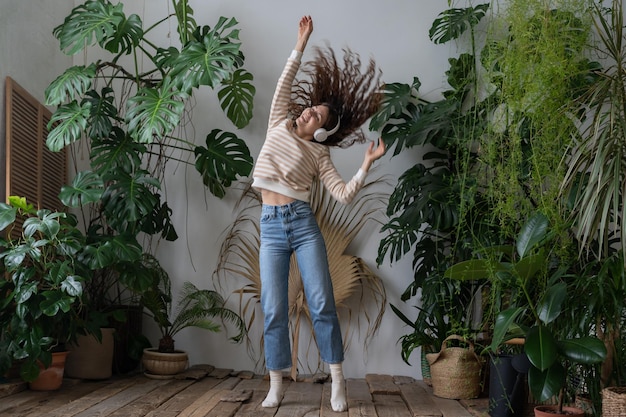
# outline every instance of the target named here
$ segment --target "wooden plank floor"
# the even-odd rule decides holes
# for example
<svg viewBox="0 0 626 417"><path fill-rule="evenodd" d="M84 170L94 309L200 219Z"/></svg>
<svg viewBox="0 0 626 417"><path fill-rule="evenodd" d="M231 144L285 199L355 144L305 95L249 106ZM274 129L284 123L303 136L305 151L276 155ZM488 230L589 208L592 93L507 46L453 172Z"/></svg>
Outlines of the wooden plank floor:
<svg viewBox="0 0 626 417"><path fill-rule="evenodd" d="M431 388L422 382L409 377L394 377L386 375L368 375L363 379L347 379L348 411L340 413L333 412L330 406L330 381L323 377L309 378L296 382L284 381L284 398L278 408L263 408L260 404L266 395L269 385L267 379L249 372L235 372L225 369L216 369L209 365L194 366L181 376L174 379L151 379L142 374L120 377L116 376L104 381L89 381L65 379L60 390L49 392L30 391L25 384L17 381L0 384L0 416L7 417L105 417L272 417L460 417L485 416L484 401L464 402L443 399L433 396Z"/></svg>

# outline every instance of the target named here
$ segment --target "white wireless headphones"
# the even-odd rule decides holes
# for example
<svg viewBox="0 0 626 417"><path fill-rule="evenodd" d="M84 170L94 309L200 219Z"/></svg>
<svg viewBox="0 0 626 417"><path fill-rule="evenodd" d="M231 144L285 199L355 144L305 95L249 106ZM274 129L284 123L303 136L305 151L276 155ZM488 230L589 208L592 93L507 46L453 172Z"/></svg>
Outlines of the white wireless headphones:
<svg viewBox="0 0 626 417"><path fill-rule="evenodd" d="M340 126L340 120L338 117L338 122L336 126L330 131L325 130L327 129L321 128L317 129L314 133L314 139L318 142L323 142L327 140L329 136L330 136L335 133L336 133Z"/></svg>

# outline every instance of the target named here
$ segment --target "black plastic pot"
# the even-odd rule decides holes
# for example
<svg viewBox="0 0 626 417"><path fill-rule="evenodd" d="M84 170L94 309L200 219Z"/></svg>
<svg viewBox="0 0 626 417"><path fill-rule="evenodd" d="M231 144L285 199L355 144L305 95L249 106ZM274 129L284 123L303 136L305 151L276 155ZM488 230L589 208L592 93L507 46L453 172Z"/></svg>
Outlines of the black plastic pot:
<svg viewBox="0 0 626 417"><path fill-rule="evenodd" d="M489 415L492 417L507 417L520 416L524 415L526 402L525 375L528 369L526 365L528 359L524 353L517 355L495 355L491 357L490 366L489 395Z"/></svg>

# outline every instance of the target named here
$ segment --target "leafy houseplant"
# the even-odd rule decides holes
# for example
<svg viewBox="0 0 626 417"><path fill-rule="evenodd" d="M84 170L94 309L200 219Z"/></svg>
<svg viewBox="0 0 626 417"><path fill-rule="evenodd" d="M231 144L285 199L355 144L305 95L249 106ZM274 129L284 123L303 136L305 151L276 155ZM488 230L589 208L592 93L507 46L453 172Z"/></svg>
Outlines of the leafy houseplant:
<svg viewBox="0 0 626 417"><path fill-rule="evenodd" d="M104 58L69 68L46 88L46 105L57 106L50 123L47 144L52 151L71 145L72 152L80 145L89 151L90 168L78 171L72 182L62 190L60 197L68 207L79 209L82 226L86 232L85 250L81 252L81 261L95 272L87 290L89 307L97 312L112 306L141 300L144 293L155 286L155 275L142 260L154 239L174 240L178 237L170 218L171 212L163 186L167 168L173 164L187 163L195 167L210 193L221 199L235 178L250 174L253 160L245 143L233 133L216 129L208 133L202 144L184 136L185 126L191 113L191 101L195 92L204 87L216 90L223 111L237 128L244 127L251 120L254 89L252 75L243 68L244 60L235 19L220 17L213 27L198 25L187 0L172 0L173 14L165 16L153 26L145 27L138 15L125 15L122 3L114 4L107 0L88 0L74 8L53 33L60 43L60 50L72 56L88 48L97 49ZM180 46L159 46L151 37L156 28L169 25L171 20L176 24Z"/></svg>
<svg viewBox="0 0 626 417"><path fill-rule="evenodd" d="M434 21L430 31L431 41L442 43L457 39L469 29L471 42L471 52L449 59L450 67L446 74L449 87L443 94L444 98L433 103L418 96L420 83L416 77L412 84L387 83L381 111L371 120L371 130L382 130L382 136L388 145L396 144L394 156L404 149L418 146L427 149L422 162L418 162L402 174L389 201L386 214L391 218L382 228L388 233L379 244L377 263L381 264L387 255L392 263L411 252L413 260L414 279L401 296L405 302L419 294L417 318L411 320L395 306L391 307L402 321L411 327L411 331L401 338L402 358L407 361L413 349L430 347L438 351L443 340L454 332L471 338L478 329L473 329L472 306L481 288L468 281L463 282L446 279L443 274L448 267L471 256L470 239L477 236L486 242L491 242L496 229L488 223L489 212L484 200L476 191L480 184L468 172L478 165L478 156L474 149L478 138L486 129L490 99L479 93L479 72L473 28L484 18L489 5L483 4L473 7L447 10Z"/></svg>
<svg viewBox="0 0 626 417"><path fill-rule="evenodd" d="M84 270L76 257L84 244L85 237L76 226L76 220L72 215L46 210L36 210L22 198L9 196L9 204L0 203L0 229L6 236L0 240L0 277L0 292L1 296L0 307L0 374L4 374L14 361L21 361L20 375L26 381L33 381L39 374L38 361L47 367L52 361L51 350L62 349L64 344L75 340L76 336L97 327L98 322L90 322L82 315L83 295L83 286L89 275L81 275Z"/></svg>
<svg viewBox="0 0 626 417"><path fill-rule="evenodd" d="M160 275L158 279L158 286L146 292L143 297L143 303L149 315L155 322L161 334L157 348L144 348L143 363L150 374L160 374L159 357L168 356L179 357L180 368L171 368L162 372L169 374L177 373L185 369L187 362L187 353L176 349L173 337L182 330L189 327L195 327L214 332L219 332L222 326L211 319L218 318L224 323L225 321L234 324L237 329L238 333L229 339L236 343L242 342L247 332L243 319L235 312L225 306L225 301L219 293L213 290L199 289L190 282L184 282L176 304L172 298L170 278L167 273L161 268L156 259L150 258L146 262L151 264L151 270ZM174 359L167 359L169 363Z"/></svg>
<svg viewBox="0 0 626 417"><path fill-rule="evenodd" d="M506 281L516 283L525 299L503 310L496 317L490 351L497 352L505 340L520 336L525 338L524 351L531 364L528 374L528 384L533 395L539 401L545 401L558 394L559 400L559 413L563 408L563 392L566 382L566 365L576 363L590 365L602 362L606 356L606 349L602 341L591 335L592 328L584 329L574 328L566 324L561 316L564 306L575 300L568 300L568 273L569 266L551 261L545 249L550 239L554 238L554 234L549 232L547 217L541 213L537 213L529 219L520 232L515 247L515 253L510 260L501 258L503 253L509 252L506 248L498 247L482 252L493 256L465 261L455 265L446 271L446 275L456 279L485 279ZM550 274L543 283L541 277L546 272Z"/></svg>

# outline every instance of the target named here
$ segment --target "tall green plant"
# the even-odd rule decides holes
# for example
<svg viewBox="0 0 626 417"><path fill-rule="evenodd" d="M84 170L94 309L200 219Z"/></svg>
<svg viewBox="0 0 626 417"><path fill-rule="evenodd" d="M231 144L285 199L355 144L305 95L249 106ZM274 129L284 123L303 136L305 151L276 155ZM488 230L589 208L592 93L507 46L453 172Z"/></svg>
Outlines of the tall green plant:
<svg viewBox="0 0 626 417"><path fill-rule="evenodd" d="M569 225L566 221L569 208L558 191L565 172L562 162L563 156L578 128L578 122L574 103L585 87L592 65L583 53L589 37L590 23L585 17L590 5L588 0L559 3L545 0L514 0L507 3L506 12L497 18L503 20L507 28L506 35L495 33L489 35L481 59L491 83L497 88L497 99L488 133L481 138L481 158L485 163L488 178L486 192L494 211L495 218L507 239L513 239L527 217L537 209L546 213L555 229L566 233Z"/></svg>
<svg viewBox="0 0 626 417"><path fill-rule="evenodd" d="M234 133L213 128L201 142L185 136L185 127L188 122L194 93L203 88L215 90L223 111L236 128L245 127L252 117L254 89L252 75L243 68L244 61L236 19L219 17L214 26L197 24L188 0L172 0L173 12L147 28L138 15L125 15L122 3L114 4L107 0L89 0L77 6L53 32L63 52L74 55L91 48L108 57L69 68L46 88L46 105L57 106L49 125L48 146L53 151L79 143L90 152L90 168L77 173L71 184L63 188L60 198L67 206L81 208L87 234L87 249L82 260L94 269L101 268L104 272L116 270L124 287L139 294L152 286L151 273L140 266L145 245L137 239L154 237L174 240L178 237L170 218L171 210L162 186L168 166L183 163L193 165L210 193L221 199L234 180L251 172L252 158L246 144ZM172 21L176 25L181 46L160 46L149 36Z"/></svg>
<svg viewBox="0 0 626 417"><path fill-rule="evenodd" d="M581 249L590 251L594 246L594 240L598 241L596 254L599 259L610 253L610 246L617 245L626 253L626 218L623 214L626 182L626 151L623 145L626 140L626 41L624 29L624 16L623 1L613 0L607 10L596 4L593 10L593 22L597 37L597 42L594 46L594 51L597 57L603 64L603 68L597 68L593 82L579 101L582 110L588 118L580 135L572 144L564 160L567 164L568 170L562 184L563 192L575 194L575 208L574 214L577 236L584 245Z"/></svg>
<svg viewBox="0 0 626 417"><path fill-rule="evenodd" d="M245 126L252 116L252 100L255 90L251 83L252 75L243 69L244 57L241 52L236 19L220 17L214 27L196 25L187 0L173 1L175 14L146 29L138 15L125 16L122 3L115 5L106 0L90 0L76 7L54 31L63 52L73 55L95 45L112 54L111 59L70 67L46 89L46 105L58 106L51 120L47 144L54 151L84 139L89 142L91 170L77 176L71 188L65 191L65 202L74 205L101 202L99 217L106 220L106 226L120 234L145 232L149 234L161 233L165 238L174 239L176 235L169 218L170 210L160 191L160 185L167 162L187 162L192 154L197 169L210 192L222 198L226 188L239 176L249 175L253 160L244 142L232 133L214 130L207 135L205 143L198 144L176 136L184 121L188 98L203 85L217 90L222 109L238 128ZM153 30L173 18L177 24L182 47L159 47L147 37ZM139 60L147 60L149 64L144 72Z"/></svg>
<svg viewBox="0 0 626 417"><path fill-rule="evenodd" d="M423 162L418 162L402 174L389 201L387 212L390 219L381 229L388 233L380 243L377 261L380 265L388 255L392 263L411 252L415 277L401 296L404 302L420 294L417 319L410 319L395 306L391 306L401 320L411 327L411 331L401 338L403 359L407 361L411 352L425 342L436 346L452 332L467 334L473 330L471 309L479 287L470 282L463 282L446 279L443 274L447 267L472 255L468 242L477 236L489 240L493 231L487 221L485 202L477 192L478 180L466 174L477 166L476 141L487 125L489 100L479 93L479 70L475 53L474 28L485 15L489 4L481 5L460 9L452 8L438 16L430 30L431 39L437 44L456 39L469 30L472 53L465 53L449 60L450 68L446 73L449 86L439 101L431 102L419 96L420 81L415 77L412 84L387 83L381 110L371 121L370 129L382 131L382 135L389 147L395 146L394 157L407 147L422 147L429 150L423 155Z"/></svg>

